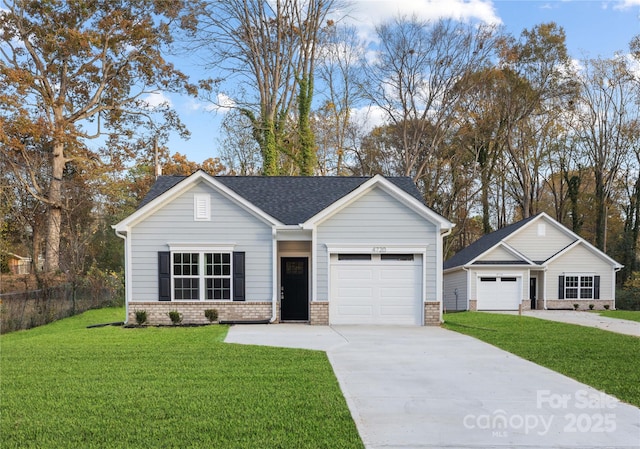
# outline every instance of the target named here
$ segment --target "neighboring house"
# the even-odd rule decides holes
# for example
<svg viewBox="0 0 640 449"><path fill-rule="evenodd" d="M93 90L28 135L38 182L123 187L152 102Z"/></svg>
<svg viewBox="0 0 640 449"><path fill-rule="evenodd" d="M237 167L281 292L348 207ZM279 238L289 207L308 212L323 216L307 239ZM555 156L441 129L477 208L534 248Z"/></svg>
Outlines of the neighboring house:
<svg viewBox="0 0 640 449"><path fill-rule="evenodd" d="M9 252L4 252L4 258L6 259L8 267L11 273L17 275L28 274L32 273L31 272L32 257L27 257L21 256L17 254Z"/></svg>
<svg viewBox="0 0 640 449"><path fill-rule="evenodd" d="M439 324L441 319L442 277L442 238L454 227L451 223L425 206L417 189L409 178L359 177L213 177L199 171L188 177L160 176L137 211L113 227L117 235L125 239L126 301L128 322L134 321L135 310L145 310L153 323L168 323L167 311L177 310L183 314L184 322L205 322L204 309L218 309L220 321L297 321L315 324Z"/></svg>
<svg viewBox="0 0 640 449"><path fill-rule="evenodd" d="M540 213L484 236L446 261L444 265L444 310L518 310L521 305L523 309L572 309L576 303L581 310L588 309L590 304L600 310L606 305L615 308L615 273L622 268L620 264L544 213Z"/></svg>

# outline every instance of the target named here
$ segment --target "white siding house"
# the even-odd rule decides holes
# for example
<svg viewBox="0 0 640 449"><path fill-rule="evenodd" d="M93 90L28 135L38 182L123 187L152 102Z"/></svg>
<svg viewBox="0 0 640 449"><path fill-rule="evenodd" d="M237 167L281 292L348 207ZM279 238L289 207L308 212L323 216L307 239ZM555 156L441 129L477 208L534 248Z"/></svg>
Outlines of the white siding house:
<svg viewBox="0 0 640 449"><path fill-rule="evenodd" d="M449 259L444 264L444 298L446 310L495 310L542 309L572 309L576 306L581 309L615 307L615 276L621 265L546 214L541 213L496 231L481 238Z"/></svg>
<svg viewBox="0 0 640 449"><path fill-rule="evenodd" d="M221 321L300 321L315 324L343 323L354 324L438 324L441 318L442 288L442 239L454 225L424 206L416 188L409 178L271 177L212 177L200 171L188 177L160 177L137 211L113 227L125 243L126 297L128 322L134 320L136 310L145 310L153 323L168 323L167 311L179 310L185 322L205 322L204 310L217 309Z"/></svg>

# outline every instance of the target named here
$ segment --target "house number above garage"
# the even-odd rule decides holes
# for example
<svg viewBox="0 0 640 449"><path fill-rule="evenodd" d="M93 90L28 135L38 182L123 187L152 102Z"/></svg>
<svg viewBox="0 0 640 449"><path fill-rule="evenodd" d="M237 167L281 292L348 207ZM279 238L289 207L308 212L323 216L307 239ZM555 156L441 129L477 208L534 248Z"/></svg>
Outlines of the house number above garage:
<svg viewBox="0 0 640 449"><path fill-rule="evenodd" d="M386 253L387 249L388 248L380 246L378 247L373 247L372 250L373 253Z"/></svg>

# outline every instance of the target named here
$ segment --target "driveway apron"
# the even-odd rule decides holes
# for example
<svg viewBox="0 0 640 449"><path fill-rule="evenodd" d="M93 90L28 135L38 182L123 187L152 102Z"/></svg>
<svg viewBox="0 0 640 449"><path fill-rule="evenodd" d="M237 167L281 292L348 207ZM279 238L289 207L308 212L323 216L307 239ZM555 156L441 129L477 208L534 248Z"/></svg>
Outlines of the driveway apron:
<svg viewBox="0 0 640 449"><path fill-rule="evenodd" d="M226 342L291 347L307 347L326 351L365 446L372 448L640 448L640 409L620 402L578 382L470 337L440 328L430 327L343 326L323 327L297 325L271 325L267 326L235 326L230 329Z"/></svg>

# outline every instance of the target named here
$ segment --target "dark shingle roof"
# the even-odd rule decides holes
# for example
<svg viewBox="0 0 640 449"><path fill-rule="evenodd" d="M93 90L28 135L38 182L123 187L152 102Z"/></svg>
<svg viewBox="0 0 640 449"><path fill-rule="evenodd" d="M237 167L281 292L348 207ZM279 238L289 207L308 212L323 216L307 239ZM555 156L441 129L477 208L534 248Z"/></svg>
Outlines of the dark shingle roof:
<svg viewBox="0 0 640 449"><path fill-rule="evenodd" d="M460 266L463 266L497 244L504 239L537 217L537 214L497 230L480 238L470 245L460 251L444 262L443 269L447 269Z"/></svg>
<svg viewBox="0 0 640 449"><path fill-rule="evenodd" d="M297 224L302 223L357 188L371 178L367 177L292 177L230 176L220 176L214 178L246 200L258 207L271 216L286 224ZM140 204L139 209L187 177L181 176L160 176ZM415 185L409 177L387 177L386 179L423 203L423 199Z"/></svg>

